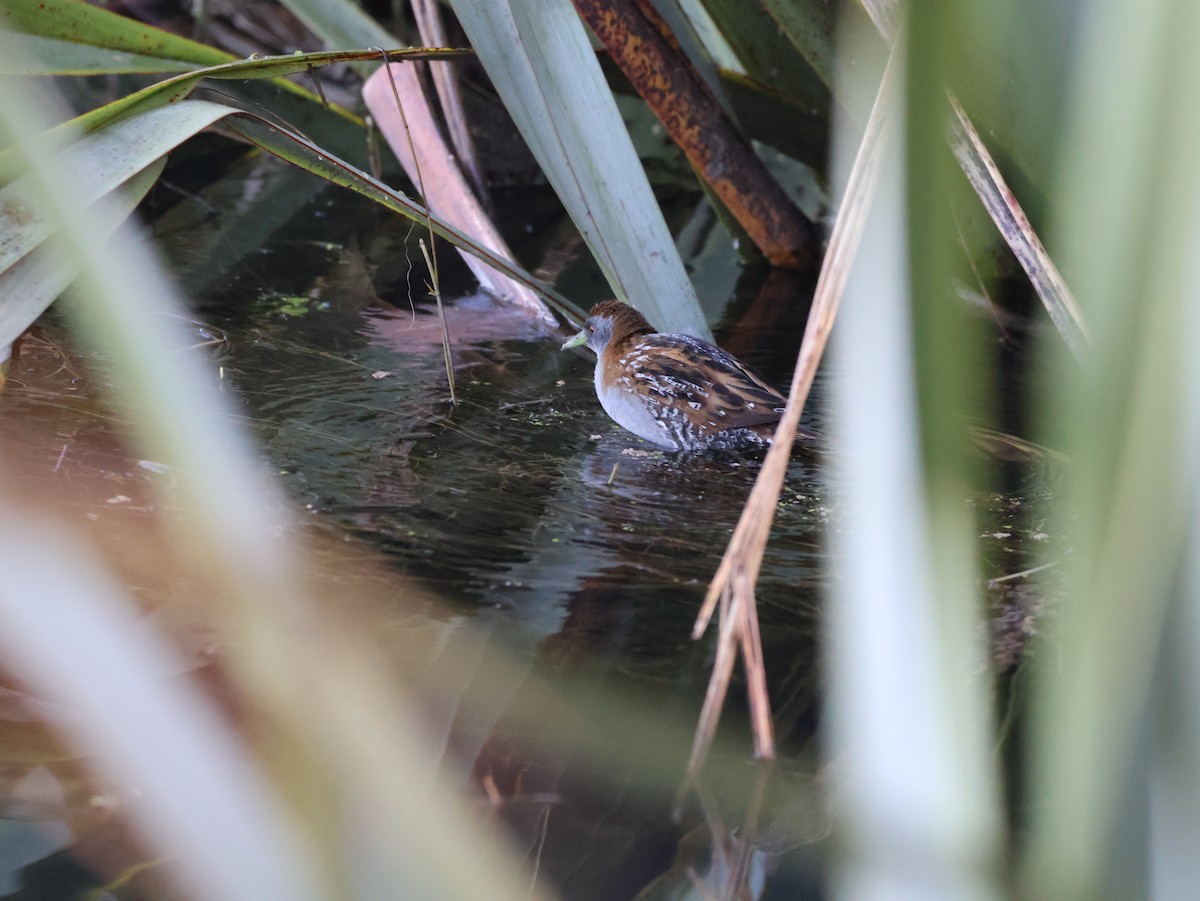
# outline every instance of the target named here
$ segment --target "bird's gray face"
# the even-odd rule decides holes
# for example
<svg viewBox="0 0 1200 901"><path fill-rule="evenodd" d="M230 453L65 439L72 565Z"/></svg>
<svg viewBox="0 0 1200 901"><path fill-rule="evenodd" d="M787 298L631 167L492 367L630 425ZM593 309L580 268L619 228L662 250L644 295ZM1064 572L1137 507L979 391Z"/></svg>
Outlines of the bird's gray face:
<svg viewBox="0 0 1200 901"><path fill-rule="evenodd" d="M589 317L586 322L585 330L587 334L586 344L599 355L611 340L613 328L613 321L606 317Z"/></svg>
<svg viewBox="0 0 1200 901"><path fill-rule="evenodd" d="M602 316L591 316L585 322L584 328L562 344L562 349L565 350L581 346L586 343L598 356L611 340L613 333L613 322L610 318Z"/></svg>

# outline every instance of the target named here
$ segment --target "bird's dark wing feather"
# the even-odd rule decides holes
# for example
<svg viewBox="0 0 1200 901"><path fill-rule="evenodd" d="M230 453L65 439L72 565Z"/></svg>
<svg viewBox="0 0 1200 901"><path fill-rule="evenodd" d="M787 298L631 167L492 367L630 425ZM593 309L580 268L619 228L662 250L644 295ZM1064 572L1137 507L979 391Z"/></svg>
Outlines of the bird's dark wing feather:
<svg viewBox="0 0 1200 901"><path fill-rule="evenodd" d="M639 339L643 346L651 345L655 349L635 365L644 376L638 379L638 389L653 401L656 395L668 391L702 405L691 414L697 421L707 420L720 429L745 428L777 421L787 398L770 386L756 373L719 347L689 336L664 334L652 334Z"/></svg>

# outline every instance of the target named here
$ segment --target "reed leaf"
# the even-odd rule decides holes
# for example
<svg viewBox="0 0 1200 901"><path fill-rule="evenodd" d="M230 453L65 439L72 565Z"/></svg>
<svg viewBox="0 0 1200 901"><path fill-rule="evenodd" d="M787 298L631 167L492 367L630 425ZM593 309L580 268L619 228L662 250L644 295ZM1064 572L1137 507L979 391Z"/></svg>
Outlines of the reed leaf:
<svg viewBox="0 0 1200 901"><path fill-rule="evenodd" d="M1073 163L1060 171L1058 242L1063 266L1082 298L1094 338L1079 368L1055 347L1047 348L1042 420L1051 442L1066 449L1074 463L1054 523L1068 536L1073 555L1063 566L1068 579L1052 646L1042 647L1030 755L1031 832L1027 848L1026 891L1043 897L1160 896L1155 872L1141 872L1149 848L1158 865L1194 872L1194 857L1182 850L1195 826L1195 811L1162 835L1129 826L1145 822L1147 784L1174 758L1176 775L1192 786L1199 777L1194 739L1163 728L1171 698L1193 675L1168 666L1179 654L1159 656L1165 644L1195 645L1194 597L1181 597L1181 576L1195 566L1187 553L1196 524L1196 243L1200 115L1191 95L1200 69L1194 46L1200 34L1200 9L1191 3L1162 0L1134 7L1109 2L1090 5L1083 20L1064 156ZM1161 796L1150 804L1154 817L1166 812Z"/></svg>
<svg viewBox="0 0 1200 901"><path fill-rule="evenodd" d="M549 180L591 250L617 297L637 306L659 329L708 336L709 328L592 49L587 33L569 0L532 1L514 0L494 3L453 2L454 9L502 99Z"/></svg>

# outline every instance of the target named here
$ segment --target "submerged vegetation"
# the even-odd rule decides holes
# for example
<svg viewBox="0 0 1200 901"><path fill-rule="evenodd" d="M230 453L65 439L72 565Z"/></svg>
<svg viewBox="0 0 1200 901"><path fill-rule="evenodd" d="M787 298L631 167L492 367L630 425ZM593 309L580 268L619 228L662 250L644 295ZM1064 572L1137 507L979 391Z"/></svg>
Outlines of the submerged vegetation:
<svg viewBox="0 0 1200 901"><path fill-rule="evenodd" d="M1193 1L993 4L930 0L451 1L361 5L342 0L156 5L149 23L145 4L0 1L0 356L9 363L1 462L0 622L6 810L29 802L43 773L89 803L69 805L77 840L96 809L114 810L131 847L108 857L79 839L73 851L114 894L216 898L629 896L1019 898L1182 897L1190 890L1200 762L1195 464L1200 423L1195 317L1200 9ZM784 308L810 308L780 435L793 435L815 383L824 385L822 456L798 461L779 440L761 465L643 453L580 427L573 386L538 349L598 293L633 303L661 330L707 335L718 316L697 256L678 252L702 222L745 267L794 268ZM370 209L409 220L355 231L314 285L258 289L256 308L208 324L197 307L227 254L249 257L312 195L275 194L246 148L272 155ZM181 163L214 129L246 170L229 208L198 214L213 182ZM57 479L77 437L41 420L52 407L104 425L102 478ZM488 212L520 209L532 232L543 177L570 218L541 257L519 261L518 226ZM180 229L205 241L172 256L166 214L146 212L166 264L127 220L160 186L185 199ZM481 109L497 132L519 131L519 205L496 200L499 159L475 146ZM686 835L622 819L601 850L597 824L626 796L684 817ZM431 288L437 317L367 305L389 266L391 284ZM455 297L447 246L455 247L500 306ZM268 476L225 391L260 417L254 435L286 489ZM341 454L360 483L340 496L322 468ZM592 673L621 629L637 636L611 673ZM306 235L286 265L298 270L326 251ZM581 242L595 270L557 282ZM670 212L670 192L705 193L686 218ZM688 619L720 633L685 649ZM261 389L244 376L252 359L277 381ZM788 681L800 658L821 683ZM334 408L322 416L277 410L302 403ZM580 788L566 760L594 777ZM103 383L103 399L69 392Z"/></svg>

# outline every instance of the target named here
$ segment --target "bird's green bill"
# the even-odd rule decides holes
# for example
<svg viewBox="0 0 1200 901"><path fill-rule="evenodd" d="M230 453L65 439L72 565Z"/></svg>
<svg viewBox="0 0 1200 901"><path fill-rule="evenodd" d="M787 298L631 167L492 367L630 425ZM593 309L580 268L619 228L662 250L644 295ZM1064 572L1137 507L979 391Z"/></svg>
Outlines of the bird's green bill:
<svg viewBox="0 0 1200 901"><path fill-rule="evenodd" d="M586 330L582 330L566 341L561 346L562 351L584 345L587 341L587 335Z"/></svg>

